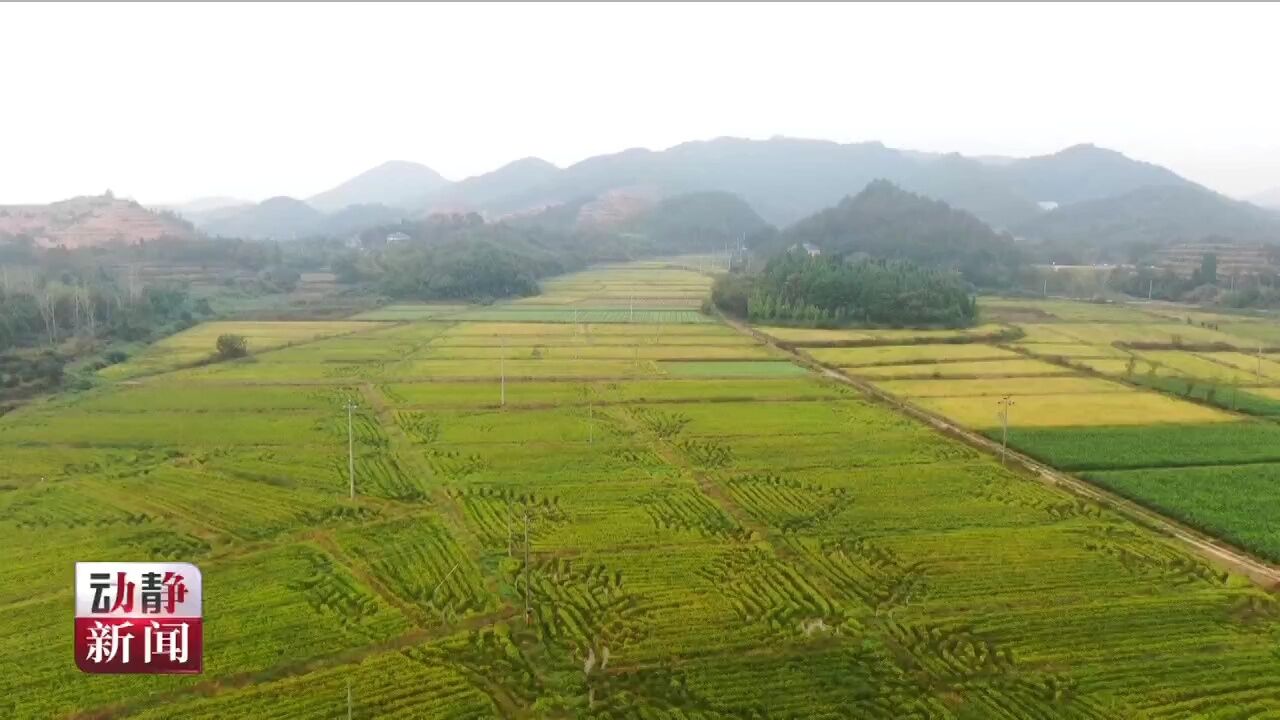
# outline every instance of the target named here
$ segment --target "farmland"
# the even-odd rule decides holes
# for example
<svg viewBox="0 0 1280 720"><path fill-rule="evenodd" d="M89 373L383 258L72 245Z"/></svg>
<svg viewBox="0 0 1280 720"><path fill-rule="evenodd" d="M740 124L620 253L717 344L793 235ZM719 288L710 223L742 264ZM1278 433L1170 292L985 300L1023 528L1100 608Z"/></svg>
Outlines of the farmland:
<svg viewBox="0 0 1280 720"><path fill-rule="evenodd" d="M186 368L179 347L212 348L212 336L251 327L193 328L192 339L147 351L156 361L127 381L24 408L0 420L0 717L344 717L349 686L354 717L537 718L996 718L1263 717L1280 713L1280 599L1114 511L1002 468L1000 462L790 360L787 355L696 312L710 278L660 262L598 268L548 282L543 297L485 308L392 307L353 322L313 323L242 360ZM970 423L988 430L1000 382L1017 388L1011 443L1259 552L1272 552L1280 427L1009 349L1014 336L998 325L971 331L812 331L769 330L855 358L849 372L892 369L873 381L898 395L983 409ZM70 564L78 559L196 561L204 574L207 645L203 677L81 676L69 656ZM356 402L353 426L356 499L348 499L345 402ZM1097 422L1131 402L1156 423L1105 427ZM1080 415L1067 427L1038 401L1074 397ZM1258 503L1228 502L1207 486L1214 480L1247 490ZM1190 466L1233 466L1231 473L1167 476ZM980 351L926 341L957 338L991 346ZM1060 310L1073 325L1097 321L1084 310Z"/></svg>
<svg viewBox="0 0 1280 720"><path fill-rule="evenodd" d="M984 299L984 320L1005 330L960 338L951 331L866 347L831 347L828 335L792 337L812 359L864 380L923 409L999 440L1004 435L1004 405L997 401L1008 395L1009 443L1032 456L1066 470L1085 472L1086 480L1275 561L1275 536L1274 510L1280 489L1257 478L1271 477L1262 466L1256 476L1238 463L1271 462L1272 419L1280 415L1280 363L1262 350L1276 323L1265 318L1185 311L1161 306L1132 306L1049 300Z"/></svg>

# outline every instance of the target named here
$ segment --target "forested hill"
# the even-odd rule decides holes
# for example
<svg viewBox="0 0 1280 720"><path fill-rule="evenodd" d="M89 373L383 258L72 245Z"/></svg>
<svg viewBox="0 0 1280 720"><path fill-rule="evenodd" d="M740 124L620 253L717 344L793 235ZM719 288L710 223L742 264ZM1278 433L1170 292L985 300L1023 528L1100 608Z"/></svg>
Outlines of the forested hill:
<svg viewBox="0 0 1280 720"><path fill-rule="evenodd" d="M1082 202L1061 207L1017 228L1018 234L1050 244L1078 247L1117 248L1136 244L1169 245L1215 237L1246 244L1280 244L1280 214L1248 203L1234 200L1200 187L1166 185L1146 187L1118 196Z"/></svg>
<svg viewBox="0 0 1280 720"><path fill-rule="evenodd" d="M765 230L769 225L739 196L723 192L703 192L686 194L664 199L651 208L625 221L620 228L623 232L640 236L670 252L720 251L727 246L734 247L747 236Z"/></svg>
<svg viewBox="0 0 1280 720"><path fill-rule="evenodd" d="M807 218L776 234L765 232L752 238L756 247L767 254L806 243L818 247L824 254L842 257L861 254L874 258L908 260L928 268L958 271L966 280L980 286L995 287L1007 284L1022 261L1021 253L1010 236L998 233L969 213L952 208L945 203L907 192L886 181L871 182L859 195L846 198L836 205Z"/></svg>

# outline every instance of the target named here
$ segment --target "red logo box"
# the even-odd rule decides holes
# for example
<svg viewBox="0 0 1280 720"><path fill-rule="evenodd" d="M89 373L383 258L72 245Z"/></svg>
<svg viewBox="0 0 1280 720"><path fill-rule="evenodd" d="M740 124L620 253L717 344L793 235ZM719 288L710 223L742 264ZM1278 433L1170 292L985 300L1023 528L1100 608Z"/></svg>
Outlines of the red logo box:
<svg viewBox="0 0 1280 720"><path fill-rule="evenodd" d="M80 670L87 673L197 674L202 671L203 638L202 613L202 577L198 567L187 563L81 562L76 564L75 661Z"/></svg>

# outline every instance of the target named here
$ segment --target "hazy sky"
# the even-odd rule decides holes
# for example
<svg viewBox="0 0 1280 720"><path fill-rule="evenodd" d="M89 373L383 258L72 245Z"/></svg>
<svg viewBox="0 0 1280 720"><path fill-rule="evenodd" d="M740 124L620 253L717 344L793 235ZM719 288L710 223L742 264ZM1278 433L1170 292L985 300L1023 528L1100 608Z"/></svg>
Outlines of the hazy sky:
<svg viewBox="0 0 1280 720"><path fill-rule="evenodd" d="M691 139L785 135L849 141L880 140L893 147L978 154L1041 154L1089 141L1164 165L1223 192L1242 196L1280 185L1280 6L1172 5L843 5L443 6L429 5L0 5L0 203L41 202L107 189L148 202L180 201L203 195L306 197L387 159L419 160L455 180L533 154L561 165L637 145L658 150Z"/></svg>

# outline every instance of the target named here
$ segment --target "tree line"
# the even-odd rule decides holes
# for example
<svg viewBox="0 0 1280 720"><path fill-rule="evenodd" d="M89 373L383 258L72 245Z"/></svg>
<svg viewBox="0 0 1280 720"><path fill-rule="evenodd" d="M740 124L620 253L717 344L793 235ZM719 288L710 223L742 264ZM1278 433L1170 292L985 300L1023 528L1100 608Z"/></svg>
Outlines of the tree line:
<svg viewBox="0 0 1280 720"><path fill-rule="evenodd" d="M851 325L959 327L972 324L977 316L976 298L970 293L968 285L957 273L926 268L906 260L863 259L849 262L826 256L812 257L802 250L793 250L773 257L759 276L723 276L713 285L712 302L724 312L756 322L826 327Z"/></svg>

